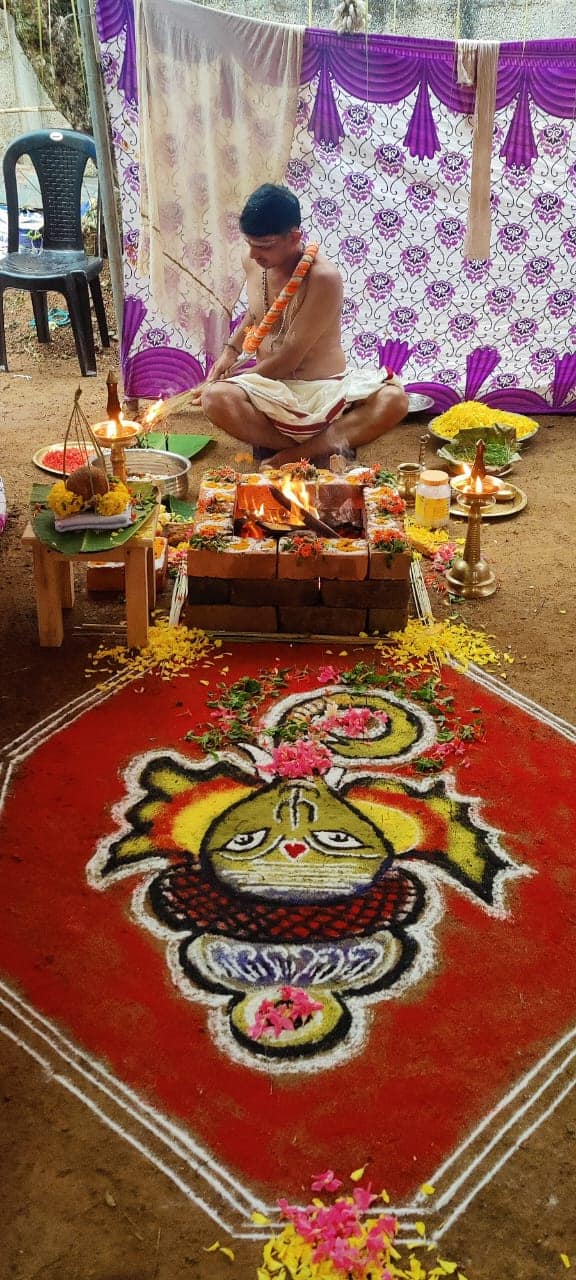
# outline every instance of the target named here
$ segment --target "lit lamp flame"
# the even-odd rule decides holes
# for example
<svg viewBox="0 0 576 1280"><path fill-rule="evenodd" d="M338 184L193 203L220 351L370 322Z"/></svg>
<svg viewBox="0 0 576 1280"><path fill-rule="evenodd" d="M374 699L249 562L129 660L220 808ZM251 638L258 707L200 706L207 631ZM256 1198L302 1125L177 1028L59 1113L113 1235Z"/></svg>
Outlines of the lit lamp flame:
<svg viewBox="0 0 576 1280"><path fill-rule="evenodd" d="M124 483L126 482L125 447L138 436L141 430L140 424L125 418L121 413L118 420L113 419L93 425L93 433L100 442L111 446L111 463L113 475Z"/></svg>
<svg viewBox="0 0 576 1280"><path fill-rule="evenodd" d="M487 497L493 494L503 486L501 479L487 475L483 477L477 475L472 482L471 475L471 471L468 466L466 471L452 481L453 486L459 494L469 498L474 497Z"/></svg>

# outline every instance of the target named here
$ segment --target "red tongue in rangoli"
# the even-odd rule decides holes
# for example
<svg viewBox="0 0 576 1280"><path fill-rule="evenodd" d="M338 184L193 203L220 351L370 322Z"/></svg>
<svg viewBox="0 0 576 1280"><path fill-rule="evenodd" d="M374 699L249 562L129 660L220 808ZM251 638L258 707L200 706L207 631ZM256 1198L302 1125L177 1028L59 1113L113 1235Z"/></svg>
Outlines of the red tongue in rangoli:
<svg viewBox="0 0 576 1280"><path fill-rule="evenodd" d="M283 846L283 850L290 858L295 859L297 858L307 851L308 846L302 842L285 842Z"/></svg>

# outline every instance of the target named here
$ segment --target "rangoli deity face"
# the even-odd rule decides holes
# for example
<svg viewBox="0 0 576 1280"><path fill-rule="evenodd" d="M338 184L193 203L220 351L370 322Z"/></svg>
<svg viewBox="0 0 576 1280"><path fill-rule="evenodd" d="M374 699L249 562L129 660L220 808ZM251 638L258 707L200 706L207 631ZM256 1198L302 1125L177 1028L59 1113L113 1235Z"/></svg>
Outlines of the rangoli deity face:
<svg viewBox="0 0 576 1280"><path fill-rule="evenodd" d="M200 851L201 863L227 886L239 892L258 896L320 902L369 885L390 862L393 854L392 847L377 827L326 785L322 778L291 781L277 780L256 794L240 801L224 813L207 832Z"/></svg>
<svg viewBox="0 0 576 1280"><path fill-rule="evenodd" d="M418 982L438 961L433 931L443 911L441 885L450 885L493 913L503 914L501 886L507 877L521 873L501 846L499 835L481 819L478 799L459 795L449 772L430 778L410 777L405 765L436 740L437 726L421 705L389 692L335 685L323 691L287 696L261 717L256 738L206 758L188 757L170 749L136 758L126 773L126 797L117 814L119 830L101 843L88 871L91 883L100 890L119 876L138 875L142 882L133 897L136 921L166 941L172 979L185 996L211 1005L210 1026L224 1052L258 1067L299 1070L332 1065L356 1052L369 1031L369 1006ZM320 753L299 772L292 755L287 769L279 765L278 744L322 726Z"/></svg>

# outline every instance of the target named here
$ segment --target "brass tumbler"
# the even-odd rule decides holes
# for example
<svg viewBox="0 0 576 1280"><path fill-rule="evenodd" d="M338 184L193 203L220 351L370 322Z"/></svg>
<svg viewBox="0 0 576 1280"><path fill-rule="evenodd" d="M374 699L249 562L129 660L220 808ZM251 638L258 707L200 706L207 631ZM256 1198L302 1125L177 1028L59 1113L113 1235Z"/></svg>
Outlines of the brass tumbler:
<svg viewBox="0 0 576 1280"><path fill-rule="evenodd" d="M397 488L399 495L403 498L408 508L415 505L416 489L417 483L423 467L418 463L406 462L398 465L397 472Z"/></svg>

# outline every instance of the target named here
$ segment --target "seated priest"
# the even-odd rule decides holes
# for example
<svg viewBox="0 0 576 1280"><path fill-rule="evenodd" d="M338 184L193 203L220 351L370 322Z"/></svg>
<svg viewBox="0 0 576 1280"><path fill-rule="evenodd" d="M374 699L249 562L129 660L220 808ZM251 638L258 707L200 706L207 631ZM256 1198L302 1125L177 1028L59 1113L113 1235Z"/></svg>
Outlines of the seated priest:
<svg viewBox="0 0 576 1280"><path fill-rule="evenodd" d="M238 220L246 245L243 257L249 308L212 368L200 396L206 417L234 438L252 445L258 455L268 455L272 465L281 465L305 456L316 461L337 453L353 453L358 446L372 442L405 418L409 402L399 379L387 369L362 371L347 368L341 341L342 280L338 268L323 255L316 244L303 243L300 204L294 194L283 186L264 184L250 196ZM244 369L247 357L255 357L255 368Z"/></svg>

